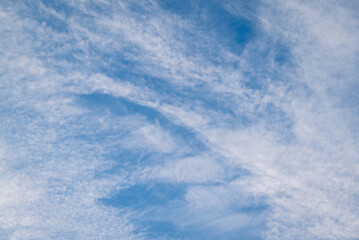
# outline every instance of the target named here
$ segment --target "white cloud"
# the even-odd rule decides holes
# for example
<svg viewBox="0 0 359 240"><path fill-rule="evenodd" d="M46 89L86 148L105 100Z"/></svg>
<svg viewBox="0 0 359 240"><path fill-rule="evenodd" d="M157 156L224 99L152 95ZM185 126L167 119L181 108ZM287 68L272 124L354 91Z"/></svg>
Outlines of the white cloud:
<svg viewBox="0 0 359 240"><path fill-rule="evenodd" d="M159 152L164 153L169 153L173 151L177 148L176 143L172 136L167 132L166 132L158 126L154 125L146 125L140 127L132 132L129 138L123 140L125 141L124 146L128 147L129 149L134 148L145 148L151 151Z"/></svg>
<svg viewBox="0 0 359 240"><path fill-rule="evenodd" d="M232 53L211 34L198 29L195 22L162 10L155 2L137 2L139 13L130 9L131 2L102 2L104 7L109 7L109 14L101 14L84 3L67 2L76 11L67 19L63 13L40 4L41 10L64 22L69 32L59 32L29 17L23 19L18 9L28 9L25 5L9 5L0 11L2 21L0 42L4 56L0 63L1 75L0 88L2 112L0 118L1 145L0 164L1 169L0 212L1 232L9 239L56 239L60 233L76 239L124 239L137 238L131 233L134 228L127 216L132 213L101 205L97 200L110 196L132 180L131 184L148 180L196 185L187 190L183 206L178 208L170 206L164 215L183 211L177 221L173 216L167 217L180 227L198 223L224 232L246 227L253 219L230 208L233 204L246 205L251 197L265 199L270 208L264 239L353 239L358 236L359 214L356 207L358 200L358 109L356 104L346 104L357 91L358 66L358 18L354 9L349 9L349 3L329 2L263 1L255 11L243 11L244 5L227 0L223 7L234 16L244 17L250 20L259 19L262 36L247 44L241 56ZM185 158L180 154L190 151L183 139L157 123L151 123L139 115L119 116L108 110L98 114L76 102L78 95L100 93L127 100L152 109L165 117L174 125L184 127L204 143L207 153ZM105 176L97 180L94 175L112 167L117 159L104 159L115 147L122 147L136 151L172 155L164 160L156 159L159 164L141 169L133 174L137 179L115 176ZM97 69L99 63L107 66L96 52L112 55L122 54L127 61L135 62L132 71L139 75L147 75L164 81L178 96L153 87L142 79L115 79ZM268 56L253 56L268 46L268 42L287 45L293 66L282 66L274 61L275 49L270 50ZM251 72L262 85L262 89L252 89L245 86L245 72ZM248 177L226 178L228 167L235 171L244 167L252 173ZM283 116L280 120L274 119L267 109L272 104ZM279 130L287 131L291 141L284 141ZM101 141L81 139L84 135L92 137L98 134ZM218 108L204 104L207 100L219 104ZM260 58L264 64L254 63L254 58ZM249 124L242 123L244 118L250 119ZM227 114L221 112L222 108L229 109ZM260 216L256 221L261 222L265 216ZM220 160L210 155L221 156ZM220 182L221 186L210 185Z"/></svg>
<svg viewBox="0 0 359 240"><path fill-rule="evenodd" d="M145 179L148 179L160 181L180 183L200 183L217 182L221 182L225 176L225 171L223 168L223 166L214 159L208 155L201 155L199 156L189 157L182 159L177 160L173 160L167 159L165 163L161 163L160 165L144 169L143 173Z"/></svg>

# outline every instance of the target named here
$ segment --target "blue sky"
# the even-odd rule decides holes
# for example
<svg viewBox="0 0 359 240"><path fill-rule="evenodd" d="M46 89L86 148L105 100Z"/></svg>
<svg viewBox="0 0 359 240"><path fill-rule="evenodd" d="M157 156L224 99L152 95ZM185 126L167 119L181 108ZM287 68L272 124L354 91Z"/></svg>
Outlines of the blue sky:
<svg viewBox="0 0 359 240"><path fill-rule="evenodd" d="M148 0L113 0L14 1L0 1L0 240L61 239L182 239L265 240L286 239L359 239L359 96L359 22L357 1L241 0Z"/></svg>

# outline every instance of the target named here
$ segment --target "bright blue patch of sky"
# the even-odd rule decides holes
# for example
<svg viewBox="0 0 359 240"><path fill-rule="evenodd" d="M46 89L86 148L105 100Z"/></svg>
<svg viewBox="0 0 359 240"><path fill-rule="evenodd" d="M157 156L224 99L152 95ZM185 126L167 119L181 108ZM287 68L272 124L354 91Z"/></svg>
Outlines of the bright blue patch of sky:
<svg viewBox="0 0 359 240"><path fill-rule="evenodd" d="M170 201L182 199L185 193L185 185L181 184L159 183L150 183L150 182L143 185L138 185L132 186L126 189L121 190L118 194L110 199L103 199L102 201L107 204L118 207L126 207L133 208L139 210L145 210L150 208L163 206L170 203Z"/></svg>
<svg viewBox="0 0 359 240"><path fill-rule="evenodd" d="M246 215L254 220L249 222L243 227L233 229L223 232L216 230L216 227L205 226L200 220L191 224L182 226L176 225L171 220L172 214L176 218L181 219L183 212L188 211L185 209L181 210L185 205L185 194L189 185L183 184L173 184L157 182L148 182L145 184L134 185L122 190L113 197L106 199L101 199L102 203L115 207L132 209L139 213L139 217L133 216L133 220L140 229L146 229L145 234L149 239L232 239L236 239L240 236L243 239L261 239L261 231L265 228L263 220L259 216L267 211L268 207L263 203L253 199L253 204L241 206L231 206L229 212L232 213L238 213ZM168 216L163 216L163 211L167 212ZM195 216L202 213L191 213ZM215 207L213 210L215 215Z"/></svg>
<svg viewBox="0 0 359 240"><path fill-rule="evenodd" d="M190 52L194 53L199 52L215 63L221 64L220 60L216 59L219 53L217 47L221 46L225 46L233 52L240 53L244 50L245 45L254 39L257 35L257 29L255 19L250 21L244 17L234 15L225 10L221 2L212 0L208 1L201 0L199 1L192 1L188 0L184 1L167 0L163 0L159 2L163 9L195 22L199 29L210 36L214 36L215 41L210 48L203 48L204 44L198 44L198 38L188 42L189 46ZM253 1L241 1L245 7L252 12L257 11L254 7ZM206 38L201 40L205 42Z"/></svg>

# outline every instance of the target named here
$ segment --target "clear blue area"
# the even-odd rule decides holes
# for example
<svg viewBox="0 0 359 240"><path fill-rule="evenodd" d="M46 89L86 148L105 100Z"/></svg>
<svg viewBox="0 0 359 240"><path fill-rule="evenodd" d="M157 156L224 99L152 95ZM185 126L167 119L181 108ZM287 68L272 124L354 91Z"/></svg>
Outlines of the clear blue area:
<svg viewBox="0 0 359 240"><path fill-rule="evenodd" d="M185 192L185 185L180 184L156 183L151 183L151 182L144 185L136 185L120 191L117 195L110 199L105 199L101 200L106 204L109 204L113 206L120 207L128 207L133 208L139 210L144 210L149 208L162 206L169 203L170 201L183 199Z"/></svg>

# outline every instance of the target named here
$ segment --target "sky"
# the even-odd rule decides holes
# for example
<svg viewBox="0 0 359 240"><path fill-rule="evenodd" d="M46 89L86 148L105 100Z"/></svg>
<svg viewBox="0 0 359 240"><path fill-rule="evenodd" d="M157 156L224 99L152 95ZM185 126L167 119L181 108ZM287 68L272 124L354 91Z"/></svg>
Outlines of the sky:
<svg viewBox="0 0 359 240"><path fill-rule="evenodd" d="M278 239L345 240L359 240L359 2L355 0L114 0L17 0L0 0L0 240L108 240L112 239L167 240L274 240Z"/></svg>

